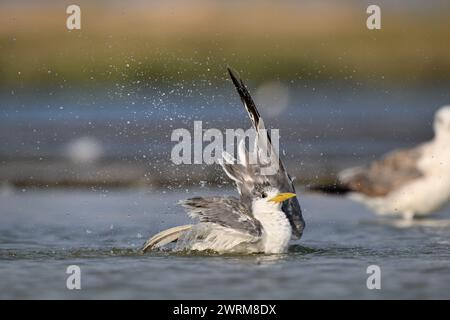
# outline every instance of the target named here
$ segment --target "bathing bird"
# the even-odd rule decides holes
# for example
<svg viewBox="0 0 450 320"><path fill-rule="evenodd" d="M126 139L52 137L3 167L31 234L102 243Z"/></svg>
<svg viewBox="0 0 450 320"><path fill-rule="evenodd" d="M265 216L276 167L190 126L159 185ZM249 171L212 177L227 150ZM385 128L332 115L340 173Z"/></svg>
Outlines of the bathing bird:
<svg viewBox="0 0 450 320"><path fill-rule="evenodd" d="M243 82L233 70L227 68L231 79L251 120L255 132L254 147L251 153L247 150L244 139L239 140L236 160L228 152L223 152L221 164L222 168L226 174L234 183L239 193L239 197L216 196L212 197L195 197L179 202L187 211L189 216L198 223L174 227L159 233L149 239L141 249L145 251L160 248L175 241L174 251L194 250L199 251L209 250L220 253L257 253L276 254L286 252L290 239L298 239L302 236L305 224L292 179L287 172L272 143L270 134L265 128L264 122L248 90ZM262 169L267 167L267 160L272 165L276 163L274 172L268 172ZM260 159L261 154L269 155L265 160L253 161L251 159Z"/></svg>

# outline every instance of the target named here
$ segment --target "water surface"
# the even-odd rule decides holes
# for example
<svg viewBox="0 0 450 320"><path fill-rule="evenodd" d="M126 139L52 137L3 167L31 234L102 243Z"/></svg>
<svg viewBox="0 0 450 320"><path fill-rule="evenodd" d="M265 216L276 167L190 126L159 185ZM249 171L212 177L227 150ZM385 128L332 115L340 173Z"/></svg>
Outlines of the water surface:
<svg viewBox="0 0 450 320"><path fill-rule="evenodd" d="M109 191L37 191L4 189L0 197L0 298L24 298L43 299L64 298L213 299L232 298L245 299L374 298L450 298L450 209L444 209L431 219L408 224L378 218L363 207L348 200L307 194L300 196L307 225L303 240L292 244L287 255L191 255L162 252L142 254L138 250L147 237L164 228L188 222L188 218L174 202L189 196L207 194L233 193L233 190L197 188L185 190L169 191L142 189ZM66 290L66 267L73 264L80 266L82 273L82 290ZM368 290L366 286L366 268L373 264L380 266L382 273L382 290Z"/></svg>

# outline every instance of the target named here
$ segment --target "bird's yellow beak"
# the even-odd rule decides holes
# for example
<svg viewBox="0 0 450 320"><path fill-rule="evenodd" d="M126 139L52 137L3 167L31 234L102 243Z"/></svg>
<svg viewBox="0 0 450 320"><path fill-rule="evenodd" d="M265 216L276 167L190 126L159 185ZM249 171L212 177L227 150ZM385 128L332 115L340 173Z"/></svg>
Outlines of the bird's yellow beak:
<svg viewBox="0 0 450 320"><path fill-rule="evenodd" d="M272 198L268 200L273 202L280 203L286 200L296 196L296 194L294 193L279 193L279 194Z"/></svg>

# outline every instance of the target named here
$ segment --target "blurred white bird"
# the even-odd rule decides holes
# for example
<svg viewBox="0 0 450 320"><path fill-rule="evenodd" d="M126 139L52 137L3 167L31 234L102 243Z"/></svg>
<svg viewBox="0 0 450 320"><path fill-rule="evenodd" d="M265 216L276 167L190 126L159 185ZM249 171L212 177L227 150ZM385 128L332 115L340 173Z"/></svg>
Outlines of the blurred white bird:
<svg viewBox="0 0 450 320"><path fill-rule="evenodd" d="M347 194L351 199L364 203L378 214L385 215L398 215L408 220L430 214L444 206L450 199L450 106L444 106L436 112L434 123L435 137L430 141L411 149L393 151L382 158L366 166L347 169L339 173L337 184L325 186L314 186L310 189L330 193Z"/></svg>

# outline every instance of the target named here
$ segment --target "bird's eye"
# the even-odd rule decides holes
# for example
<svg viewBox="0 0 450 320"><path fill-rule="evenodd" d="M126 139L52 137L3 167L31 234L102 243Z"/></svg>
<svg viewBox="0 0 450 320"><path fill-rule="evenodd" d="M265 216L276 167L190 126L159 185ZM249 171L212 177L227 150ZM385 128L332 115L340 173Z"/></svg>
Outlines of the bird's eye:
<svg viewBox="0 0 450 320"><path fill-rule="evenodd" d="M261 198L266 198L267 197L267 193L263 192L262 192L261 196L263 197Z"/></svg>

